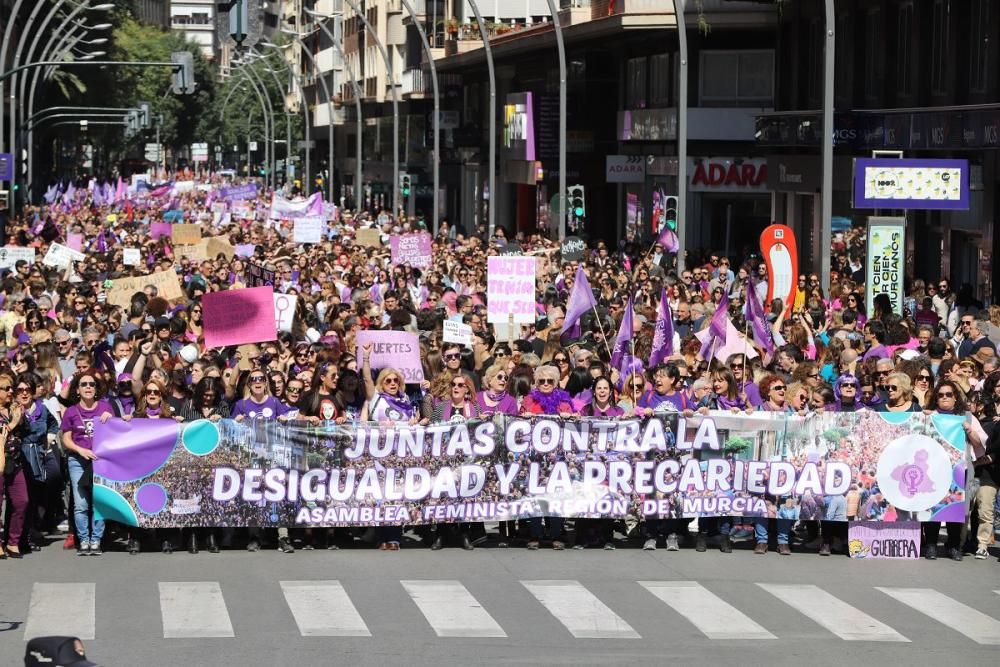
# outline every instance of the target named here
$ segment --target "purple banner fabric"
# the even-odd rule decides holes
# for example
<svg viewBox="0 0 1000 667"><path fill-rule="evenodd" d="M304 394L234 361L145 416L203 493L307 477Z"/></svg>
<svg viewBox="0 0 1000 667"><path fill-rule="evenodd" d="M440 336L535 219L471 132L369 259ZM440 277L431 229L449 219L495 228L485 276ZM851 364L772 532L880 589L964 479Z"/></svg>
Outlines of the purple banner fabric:
<svg viewBox="0 0 1000 667"><path fill-rule="evenodd" d="M157 240L163 237L170 238L172 233L171 223L167 222L153 222L150 226L150 236L153 240Z"/></svg>
<svg viewBox="0 0 1000 667"><path fill-rule="evenodd" d="M757 295L755 285L751 283L747 288L747 304L748 318L755 343L763 348L768 356L774 353L774 345L770 328L767 322L763 307Z"/></svg>
<svg viewBox="0 0 1000 667"><path fill-rule="evenodd" d="M582 315L596 306L596 302L591 286L581 265L577 270L572 290L567 304L564 323L560 333L564 334L572 327L578 323Z"/></svg>
<svg viewBox="0 0 1000 667"><path fill-rule="evenodd" d="M164 465L174 450L180 431L178 423L171 419L134 419L127 422L113 418L106 423L94 422L94 453L99 457L94 463L94 473L106 479L121 482L133 481L148 476Z"/></svg>
<svg viewBox="0 0 1000 667"><path fill-rule="evenodd" d="M653 368L673 354L673 326L672 315L666 291L662 289L661 296L649 361L649 367Z"/></svg>
<svg viewBox="0 0 1000 667"><path fill-rule="evenodd" d="M258 189L256 183L248 183L243 185L224 187L219 189L218 194L218 198L229 202L234 201L252 199L256 199Z"/></svg>
<svg viewBox="0 0 1000 667"><path fill-rule="evenodd" d="M729 321L728 310L729 302L728 293L724 292L723 297L718 306L713 316L709 326L709 335L705 340L699 353L703 359L710 360L714 356L715 350L718 346L725 345Z"/></svg>
<svg viewBox="0 0 1000 667"><path fill-rule="evenodd" d="M631 295L627 302L624 315L616 338L610 361L612 368L619 368L627 346L632 341L634 333L633 310L633 301Z"/></svg>
<svg viewBox="0 0 1000 667"><path fill-rule="evenodd" d="M667 253L676 253L679 248L679 240L675 232L668 227L665 227L655 242L661 245Z"/></svg>

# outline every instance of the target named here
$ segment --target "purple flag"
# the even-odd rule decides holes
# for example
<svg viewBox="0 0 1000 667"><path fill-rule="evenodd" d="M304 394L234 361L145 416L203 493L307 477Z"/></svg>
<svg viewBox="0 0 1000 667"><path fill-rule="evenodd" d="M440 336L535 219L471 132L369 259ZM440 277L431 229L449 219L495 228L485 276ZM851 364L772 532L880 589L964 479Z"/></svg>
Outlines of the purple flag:
<svg viewBox="0 0 1000 667"><path fill-rule="evenodd" d="M770 329L767 322L763 307L756 293L755 284L749 284L747 288L747 315L753 335L754 342L764 350L768 356L773 354L774 350L774 344Z"/></svg>
<svg viewBox="0 0 1000 667"><path fill-rule="evenodd" d="M651 369L673 354L673 327L672 314L666 292L664 288L661 292L661 297L649 361L649 366Z"/></svg>
<svg viewBox="0 0 1000 667"><path fill-rule="evenodd" d="M662 245L667 252L676 253L679 249L679 240L675 232L665 225L655 243Z"/></svg>
<svg viewBox="0 0 1000 667"><path fill-rule="evenodd" d="M105 234L103 230L98 234L96 241L96 252L107 252L107 244Z"/></svg>
<svg viewBox="0 0 1000 667"><path fill-rule="evenodd" d="M103 190L99 185L95 185L92 190L91 196L93 205L99 207L104 205Z"/></svg>
<svg viewBox="0 0 1000 667"><path fill-rule="evenodd" d="M119 176L117 183L114 198L115 203L120 203L125 201L127 193L127 188L123 179Z"/></svg>
<svg viewBox="0 0 1000 667"><path fill-rule="evenodd" d="M626 307L615 342L610 361L612 367L619 368L626 349L627 344L631 342L633 338L634 327L633 318L633 305L632 298L630 295Z"/></svg>
<svg viewBox="0 0 1000 667"><path fill-rule="evenodd" d="M560 333L564 334L572 327L577 324L584 313L596 307L596 301L582 266L577 271L572 291L567 304L564 323Z"/></svg>
<svg viewBox="0 0 1000 667"><path fill-rule="evenodd" d="M709 326L709 335L706 339L699 353L703 359L710 361L713 358L715 350L726 343L729 320L728 310L729 304L728 292L724 292L716 310L712 317Z"/></svg>

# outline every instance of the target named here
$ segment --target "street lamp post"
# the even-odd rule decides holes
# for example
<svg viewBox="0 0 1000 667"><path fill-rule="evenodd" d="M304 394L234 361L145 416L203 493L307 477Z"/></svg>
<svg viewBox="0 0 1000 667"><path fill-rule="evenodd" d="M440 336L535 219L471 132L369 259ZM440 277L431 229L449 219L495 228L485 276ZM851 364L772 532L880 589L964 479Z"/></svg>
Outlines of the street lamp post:
<svg viewBox="0 0 1000 667"><path fill-rule="evenodd" d="M267 119L270 129L270 136L266 153L269 157L269 181L272 189L276 188L276 155L274 120L274 108L266 87L262 79L252 66L248 63L237 69L251 80L251 84L259 91L261 96L264 101L268 115Z"/></svg>
<svg viewBox="0 0 1000 667"><path fill-rule="evenodd" d="M488 180L489 184L488 225L488 237L492 239L495 230L496 174L496 81L494 63L491 48L487 34L485 25L476 0L468 0L476 18L478 27L485 51L489 77L489 93L490 97L489 114L489 171Z"/></svg>
<svg viewBox="0 0 1000 667"><path fill-rule="evenodd" d="M286 139L285 140L286 145L285 158L285 182L287 182L292 148L291 141L291 115L288 109L287 100L282 100L282 108L285 118ZM283 91L281 84L274 70L270 68L267 57L262 54L252 47L250 47L250 52L265 60L264 68L272 77L279 91Z"/></svg>
<svg viewBox="0 0 1000 667"><path fill-rule="evenodd" d="M686 248L686 220L688 182L687 175L687 154L688 150L687 139L688 109L688 48L684 10L684 0L673 0L678 37L679 57L679 88L677 118L677 147L678 165L677 170L678 192L678 215L677 236L678 240L677 261L677 271L679 272L684 268Z"/></svg>
<svg viewBox="0 0 1000 667"><path fill-rule="evenodd" d="M560 78L559 99L560 110L559 115L559 191L564 210L560 212L559 237L560 242L565 238L567 221L570 214L570 208L566 199L567 191L566 180L567 176L566 151L567 121L567 72L565 48L560 19L556 9L554 0L547 0L552 18L556 38L559 61L559 74Z"/></svg>
<svg viewBox="0 0 1000 667"><path fill-rule="evenodd" d="M834 124L833 120L835 61L835 15L834 0L825 0L824 4L826 28L824 62L824 78L822 152L822 180L821 233L820 243L822 284L830 289L832 262L830 249L832 245L832 197Z"/></svg>
<svg viewBox="0 0 1000 667"><path fill-rule="evenodd" d="M269 172L270 178L265 179L265 183L270 183L270 186L273 190L274 185L272 160L273 156L273 147L272 142L273 134L271 122L273 113L268 97L259 89L255 79L246 72L243 67L238 67L235 72L242 75L256 95L261 105L263 116L263 121L265 134L264 141L264 163Z"/></svg>

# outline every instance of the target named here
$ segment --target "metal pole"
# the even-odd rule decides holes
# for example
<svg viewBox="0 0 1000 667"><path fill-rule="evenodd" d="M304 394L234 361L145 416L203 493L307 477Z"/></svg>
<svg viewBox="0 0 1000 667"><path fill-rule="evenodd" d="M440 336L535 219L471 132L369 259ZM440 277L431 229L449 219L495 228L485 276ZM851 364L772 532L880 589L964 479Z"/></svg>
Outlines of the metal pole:
<svg viewBox="0 0 1000 667"><path fill-rule="evenodd" d="M468 0L476 18L481 38L484 46L489 76L490 105L489 116L489 180L490 195L488 213L488 236L492 239L495 229L495 205L497 196L496 187L496 81L494 64L491 49L483 20L476 0Z"/></svg>
<svg viewBox="0 0 1000 667"><path fill-rule="evenodd" d="M270 147L271 169L271 187L276 188L277 171L276 162L276 152L275 113L272 101L262 77L251 64L247 68L248 72L258 83L267 101L270 112L269 120L271 129L271 143Z"/></svg>
<svg viewBox="0 0 1000 667"><path fill-rule="evenodd" d="M417 16L409 0L402 0L402 3L410 15L420 37L425 52L427 56L432 83L433 97L433 151L434 155L432 167L433 189L432 228L434 237L437 236L439 221L439 175L440 153L440 103L438 77L434 57L426 33Z"/></svg>
<svg viewBox="0 0 1000 667"><path fill-rule="evenodd" d="M15 24L17 23L16 18L20 9L23 0L15 0L11 12L7 18L3 36L3 40L0 45L10 45L12 38L12 34ZM0 72L5 71L6 65L7 48L0 48ZM0 113L0 145L3 145L4 127L4 114ZM4 97L4 92L5 88L1 80L0 82L0 108Z"/></svg>
<svg viewBox="0 0 1000 667"><path fill-rule="evenodd" d="M821 218L821 235L819 248L821 253L821 280L826 289L830 288L831 271L832 221L833 157L834 117L833 113L834 99L835 53L835 17L834 0L824 0L826 31L824 61L824 76L822 152L822 195Z"/></svg>
<svg viewBox="0 0 1000 667"><path fill-rule="evenodd" d="M282 100L282 107L285 118L286 139L285 168L285 175L284 182L288 181L288 168L291 163L290 157L292 148L291 143L291 115L288 109L286 100ZM279 91L283 90L279 79L273 69L270 68L267 56L251 47L250 52L265 59L265 70L271 74Z"/></svg>
<svg viewBox="0 0 1000 667"><path fill-rule="evenodd" d="M399 106L398 91L394 76L393 65L384 46L375 29L371 26L364 13L354 0L344 0L355 11L359 19L371 35L384 61L389 79L392 94L393 114L393 217L400 215L399 196L400 192L399 173Z"/></svg>
<svg viewBox="0 0 1000 667"><path fill-rule="evenodd" d="M257 95L262 107L264 129L265 137L264 141L265 145L264 156L265 164L270 173L268 178L265 179L265 183L269 183L271 188L274 189L274 181L273 140L273 126L270 121L273 120L273 110L268 97L258 86L256 80L250 74L246 72L244 67L238 67L237 72L242 73Z"/></svg>
<svg viewBox="0 0 1000 667"><path fill-rule="evenodd" d="M567 221L570 213L566 198L567 193L566 186L567 171L566 156L567 122L567 72L565 48L560 19L556 9L554 0L548 0L549 9L552 16L556 39L559 59L559 74L560 78L559 103L560 107L559 118L559 191L562 198L564 211L560 212L559 239L561 241L565 238Z"/></svg>
<svg viewBox="0 0 1000 667"><path fill-rule="evenodd" d="M677 234L678 240L677 263L677 271L681 272L685 266L686 243L686 216L688 193L687 162L688 149L687 140L688 106L688 48L684 10L685 0L673 0L678 38L679 54L679 95L677 112L678 200L678 223Z"/></svg>

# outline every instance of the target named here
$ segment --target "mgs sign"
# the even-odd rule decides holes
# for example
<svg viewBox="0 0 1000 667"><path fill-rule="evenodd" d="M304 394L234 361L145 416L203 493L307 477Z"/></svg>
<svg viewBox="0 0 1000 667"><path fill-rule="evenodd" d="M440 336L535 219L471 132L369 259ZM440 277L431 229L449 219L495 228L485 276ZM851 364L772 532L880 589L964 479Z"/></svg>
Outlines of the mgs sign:
<svg viewBox="0 0 1000 667"><path fill-rule="evenodd" d="M766 190L767 174L767 164L764 158L745 159L719 158L702 158L692 160L688 170L691 175L690 190L695 191L735 192L758 191Z"/></svg>

